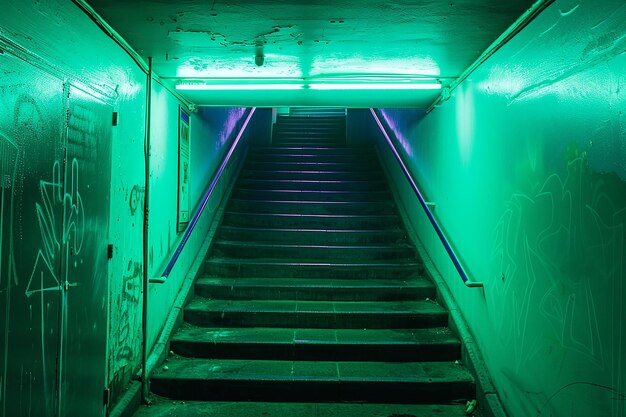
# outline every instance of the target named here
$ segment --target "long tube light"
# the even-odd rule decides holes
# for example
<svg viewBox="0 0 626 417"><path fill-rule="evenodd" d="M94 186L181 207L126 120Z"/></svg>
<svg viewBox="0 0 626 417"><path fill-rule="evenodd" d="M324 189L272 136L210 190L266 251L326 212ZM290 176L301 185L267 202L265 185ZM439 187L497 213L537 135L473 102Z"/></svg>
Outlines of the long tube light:
<svg viewBox="0 0 626 417"><path fill-rule="evenodd" d="M280 83L272 84L268 83L262 84L207 84L198 83L180 84L176 85L176 90L197 91L231 91L290 90L367 90L438 90L442 88L441 83L429 83L312 83L308 84L296 83Z"/></svg>
<svg viewBox="0 0 626 417"><path fill-rule="evenodd" d="M321 83L319 84L310 84L309 88L313 90L437 90L441 89L441 83L364 83L360 84L354 83Z"/></svg>
<svg viewBox="0 0 626 417"><path fill-rule="evenodd" d="M263 90L300 90L304 88L304 84L202 84L198 83L196 84L180 84L176 85L176 90L197 91L232 91Z"/></svg>

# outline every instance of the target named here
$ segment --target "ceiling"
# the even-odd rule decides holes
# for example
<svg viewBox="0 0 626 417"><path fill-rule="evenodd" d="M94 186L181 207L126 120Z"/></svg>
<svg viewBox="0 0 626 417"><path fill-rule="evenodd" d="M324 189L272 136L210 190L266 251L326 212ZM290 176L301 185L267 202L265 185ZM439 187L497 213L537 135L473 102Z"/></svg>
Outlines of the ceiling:
<svg viewBox="0 0 626 417"><path fill-rule="evenodd" d="M444 85L459 75L510 25L533 4L532 0L359 0L263 0L177 0L88 0L91 6L143 57L152 57L154 73L174 84L189 82L234 84L299 82L312 83L395 81L405 82L441 80ZM348 94L344 91L309 91L308 87L297 91L211 91L180 91L198 105L253 105L261 99L263 105L344 105L348 107L368 107L377 97L385 105L427 107L440 93L434 90L380 90L367 94L362 91Z"/></svg>

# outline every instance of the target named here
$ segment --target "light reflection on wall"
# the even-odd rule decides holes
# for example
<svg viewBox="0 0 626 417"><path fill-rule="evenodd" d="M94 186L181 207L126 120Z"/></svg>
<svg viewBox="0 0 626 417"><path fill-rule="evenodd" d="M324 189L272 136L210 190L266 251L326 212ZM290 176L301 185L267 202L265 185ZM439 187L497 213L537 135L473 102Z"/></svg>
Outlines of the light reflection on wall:
<svg viewBox="0 0 626 417"><path fill-rule="evenodd" d="M389 116L385 109L380 109L380 113L386 124L393 133L398 142L404 151L407 157L413 157L413 147L410 138L406 137L401 128L397 124L395 119Z"/></svg>
<svg viewBox="0 0 626 417"><path fill-rule="evenodd" d="M220 131L218 140L219 144L215 144L217 149L221 149L228 139L232 138L233 132L238 128L241 121L247 110L246 108L231 108L227 117L224 125L224 129Z"/></svg>
<svg viewBox="0 0 626 417"><path fill-rule="evenodd" d="M459 88L455 91L456 99L456 129L461 160L465 166L467 165L471 157L474 138L474 128L475 102L474 104L472 89L463 87L464 88Z"/></svg>

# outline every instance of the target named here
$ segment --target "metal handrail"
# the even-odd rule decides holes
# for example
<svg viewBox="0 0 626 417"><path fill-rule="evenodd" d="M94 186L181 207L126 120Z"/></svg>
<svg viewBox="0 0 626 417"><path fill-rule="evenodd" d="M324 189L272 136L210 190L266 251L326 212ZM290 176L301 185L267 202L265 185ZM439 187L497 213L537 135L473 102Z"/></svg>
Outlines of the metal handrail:
<svg viewBox="0 0 626 417"><path fill-rule="evenodd" d="M221 165L214 175L201 201L201 203L196 210L180 242L170 259L162 274L157 278L151 278L149 283L165 283L180 256L198 221L208 203L216 186L243 134L252 116L256 110L254 106L250 111L238 134L228 152L223 159Z"/></svg>
<svg viewBox="0 0 626 417"><path fill-rule="evenodd" d="M373 108L369 108L372 114L381 131L382 132L401 167L405 176L409 182L430 222L464 283L468 287L484 287L483 282L474 281L470 280L459 259L438 223L423 196L404 161L398 152L381 121Z"/></svg>

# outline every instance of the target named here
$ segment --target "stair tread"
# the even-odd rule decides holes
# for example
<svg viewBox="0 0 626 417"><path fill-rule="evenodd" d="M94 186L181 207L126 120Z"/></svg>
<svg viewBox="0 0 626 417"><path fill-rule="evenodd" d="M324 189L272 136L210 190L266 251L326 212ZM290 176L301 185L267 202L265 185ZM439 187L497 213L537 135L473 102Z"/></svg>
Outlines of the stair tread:
<svg viewBox="0 0 626 417"><path fill-rule="evenodd" d="M214 263L219 264L227 262L233 262L239 264L254 265L258 264L280 266L290 265L305 266L326 266L334 268L351 267L395 267L399 266L410 267L421 267L423 263L410 260L398 260L394 262L389 262L382 260L372 260L356 262L348 262L340 260L321 262L323 261L297 260L291 260L268 258L255 259L222 257L212 257L207 259L206 263Z"/></svg>
<svg viewBox="0 0 626 417"><path fill-rule="evenodd" d="M232 196L238 200L261 201L269 199L273 200L292 201L309 201L313 200L334 201L378 202L383 201L389 201L393 198L388 190L372 190L374 191L365 190L358 191L350 190L286 190L265 188L267 189L252 189L240 186L236 186Z"/></svg>
<svg viewBox="0 0 626 417"><path fill-rule="evenodd" d="M348 280L344 279L333 279L313 278L307 279L279 278L259 278L255 277L239 278L207 277L202 277L197 280L196 285L216 285L237 287L240 286L246 286L296 288L353 288L357 289L362 288L431 288L435 286L427 278L417 276L407 280L379 279Z"/></svg>
<svg viewBox="0 0 626 417"><path fill-rule="evenodd" d="M295 190L273 189L270 188L261 190L247 188L239 186L234 188L236 192L260 192L282 194L301 194L322 195L326 194L345 195L354 195L367 194L385 196L391 196L391 193L387 190L374 190L370 191L350 190Z"/></svg>
<svg viewBox="0 0 626 417"><path fill-rule="evenodd" d="M373 164L360 164L349 162L299 162L277 161L252 161L247 164L246 169L248 170L261 172L264 171L310 171L314 170L322 172L328 172L359 173L366 171L379 170L378 166Z"/></svg>
<svg viewBox="0 0 626 417"><path fill-rule="evenodd" d="M217 236L223 239L238 240L250 240L268 243L274 242L279 243L328 244L348 245L352 244L387 243L409 243L406 232L397 225L375 229L370 226L366 229L357 230L353 229L341 229L334 225L310 225L312 227L301 227L297 225L281 224L259 226L236 226L224 222L218 231Z"/></svg>
<svg viewBox="0 0 626 417"><path fill-rule="evenodd" d="M251 147L249 151L250 154L280 154L286 152L288 153L293 152L307 152L313 154L316 152L334 154L352 154L374 154L373 149L367 148L334 147L319 147L315 148L307 147L285 147L273 146L271 147Z"/></svg>
<svg viewBox="0 0 626 417"><path fill-rule="evenodd" d="M279 381L301 381L305 382L324 381L334 382L351 381L362 383L373 382L400 382L433 384L451 382L473 383L473 377L465 368L453 362L396 362L304 361L255 360L227 359L207 359L176 357L168 361L168 371L158 370L152 375L152 379L204 380Z"/></svg>
<svg viewBox="0 0 626 417"><path fill-rule="evenodd" d="M465 405L406 405L384 404L344 403L300 403L262 402L189 401L181 402L157 397L149 407L142 406L133 417L170 417L174 416L197 417L219 416L224 417L282 417L286 416L295 417L373 417L388 416L407 417L411 416L428 417L466 417Z"/></svg>
<svg viewBox="0 0 626 417"><path fill-rule="evenodd" d="M382 231L386 228L397 228L401 226L401 218L396 214L382 214L378 213L366 214L322 214L316 213L308 214L281 212L283 213L259 213L247 212L236 210L230 210L225 213L223 225L237 225L245 227L282 227L315 228L352 229L359 227L375 228Z"/></svg>
<svg viewBox="0 0 626 417"><path fill-rule="evenodd" d="M417 276L409 280L391 279L369 279L357 280L322 278L282 278L272 277L268 278L246 277L233 279L206 275L198 279L195 285L195 292L198 296L216 299L245 300L273 300L277 299L288 300L352 301L386 301L411 300L433 298L437 295L435 287L426 277Z"/></svg>
<svg viewBox="0 0 626 417"><path fill-rule="evenodd" d="M225 213L236 215L266 216L277 217L307 217L330 218L399 218L398 214L360 214L356 213L346 214L317 214L285 213L261 213L239 212L232 210L230 210Z"/></svg>
<svg viewBox="0 0 626 417"><path fill-rule="evenodd" d="M271 204L292 206L294 205L305 206L320 205L324 206L357 205L387 205L391 206L395 203L391 201L336 201L312 200L313 201L304 200L277 200L259 199L257 200L252 200L254 204ZM236 198L231 198L230 202L243 203L249 203L251 200Z"/></svg>
<svg viewBox="0 0 626 417"><path fill-rule="evenodd" d="M357 235L378 234L405 234L404 230L400 228L370 229L339 229L317 228L310 228L288 227L284 228L278 227L245 227L241 226L221 225L222 230L226 229L233 232L240 231L248 231L261 233L325 233L329 234L331 233Z"/></svg>
<svg viewBox="0 0 626 417"><path fill-rule="evenodd" d="M290 183L297 184L301 183L305 184L310 183L333 184L342 184L346 185L361 184L365 183L372 184L384 183L385 181L382 179L366 180L368 179L360 180L322 180L300 179L264 179L246 178L241 181L245 181L246 183L253 182L261 182Z"/></svg>
<svg viewBox="0 0 626 417"><path fill-rule="evenodd" d="M327 170L305 169L300 169L296 170L292 169L278 170L271 170L249 169L244 168L244 173L256 173L269 172L283 174L346 174L363 175L363 172L352 171L339 171ZM379 174L382 175L382 172ZM369 173L373 174L372 172Z"/></svg>
<svg viewBox="0 0 626 417"><path fill-rule="evenodd" d="M269 328L209 328L187 325L177 332L172 339L173 342L204 343L286 344L290 345L294 344L355 345L375 344L380 345L419 345L430 344L434 345L449 344L460 344L459 340L448 327L441 327L414 329L343 329Z"/></svg>
<svg viewBox="0 0 626 417"><path fill-rule="evenodd" d="M292 312L328 314L369 314L373 313L381 315L398 314L440 315L446 313L445 309L431 300L399 301L312 301L290 300L214 300L198 297L194 297L187 306L185 310L192 311L246 312L265 312L288 313Z"/></svg>
<svg viewBox="0 0 626 417"><path fill-rule="evenodd" d="M246 247L273 248L279 249L290 248L315 249L354 250L356 251L361 250L374 250L389 251L409 249L414 249L413 245L406 243L382 244L369 244L363 245L355 244L351 245L331 244L310 244L288 243L265 242L261 241L241 240L236 240L216 239L214 245Z"/></svg>

